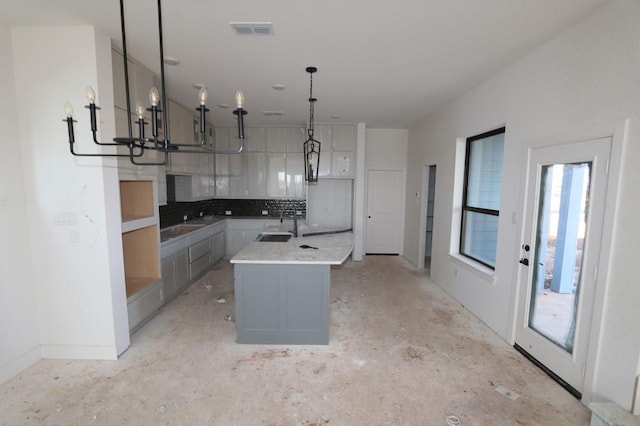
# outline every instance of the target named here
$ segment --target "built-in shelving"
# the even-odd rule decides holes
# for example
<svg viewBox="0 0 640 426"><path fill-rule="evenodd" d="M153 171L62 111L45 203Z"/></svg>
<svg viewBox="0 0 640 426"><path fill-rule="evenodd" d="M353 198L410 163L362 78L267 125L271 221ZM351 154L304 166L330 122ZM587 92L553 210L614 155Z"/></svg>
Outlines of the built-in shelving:
<svg viewBox="0 0 640 426"><path fill-rule="evenodd" d="M132 295L160 279L159 270L159 254L157 240L158 230L156 224L128 232L122 233L126 288L126 292L128 297Z"/></svg>
<svg viewBox="0 0 640 426"><path fill-rule="evenodd" d="M120 182L120 189L122 224L122 235L126 288L126 293L128 297L133 295L160 279L159 251L158 240L158 220L155 212L154 201L153 181L143 180L125 180Z"/></svg>

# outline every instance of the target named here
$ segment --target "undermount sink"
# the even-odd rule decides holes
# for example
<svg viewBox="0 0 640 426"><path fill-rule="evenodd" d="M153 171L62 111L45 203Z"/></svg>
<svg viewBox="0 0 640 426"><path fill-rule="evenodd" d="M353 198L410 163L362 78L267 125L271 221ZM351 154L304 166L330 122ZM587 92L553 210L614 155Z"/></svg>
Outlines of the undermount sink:
<svg viewBox="0 0 640 426"><path fill-rule="evenodd" d="M292 236L291 234L264 234L259 237L258 241L265 242L288 242L289 240Z"/></svg>

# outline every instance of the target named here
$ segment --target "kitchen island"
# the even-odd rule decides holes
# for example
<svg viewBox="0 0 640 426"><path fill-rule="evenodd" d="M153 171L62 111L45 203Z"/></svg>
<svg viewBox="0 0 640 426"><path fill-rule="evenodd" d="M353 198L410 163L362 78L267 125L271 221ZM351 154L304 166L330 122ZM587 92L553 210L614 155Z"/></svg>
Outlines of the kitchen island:
<svg viewBox="0 0 640 426"><path fill-rule="evenodd" d="M237 343L260 344L329 344L329 298L331 265L341 265L349 256L353 248L353 233L347 232L335 234L301 237L292 237L288 242L273 242L255 241L250 243L231 259L234 269L234 279L237 338ZM306 245L313 248L300 248Z"/></svg>

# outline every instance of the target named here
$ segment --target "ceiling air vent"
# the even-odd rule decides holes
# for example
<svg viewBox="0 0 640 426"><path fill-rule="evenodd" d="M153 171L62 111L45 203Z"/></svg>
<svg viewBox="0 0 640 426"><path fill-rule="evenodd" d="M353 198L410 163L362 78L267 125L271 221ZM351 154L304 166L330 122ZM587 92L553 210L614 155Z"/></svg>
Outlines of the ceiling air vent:
<svg viewBox="0 0 640 426"><path fill-rule="evenodd" d="M243 35L273 35L273 27L271 22L229 22L230 26L236 34Z"/></svg>
<svg viewBox="0 0 640 426"><path fill-rule="evenodd" d="M283 111L279 111L269 110L267 111L262 111L262 114L266 116L280 116L284 115L284 113Z"/></svg>

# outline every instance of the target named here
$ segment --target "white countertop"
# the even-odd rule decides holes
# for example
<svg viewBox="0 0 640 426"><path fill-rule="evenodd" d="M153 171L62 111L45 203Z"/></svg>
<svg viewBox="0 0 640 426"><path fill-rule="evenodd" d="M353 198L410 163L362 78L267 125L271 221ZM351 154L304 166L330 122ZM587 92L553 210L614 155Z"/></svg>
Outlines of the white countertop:
<svg viewBox="0 0 640 426"><path fill-rule="evenodd" d="M348 257L353 249L353 232L335 234L292 238L287 242L265 242L255 241L248 244L230 260L231 263L264 264L320 264L337 265L343 263ZM301 249L301 245L316 247L318 249Z"/></svg>

